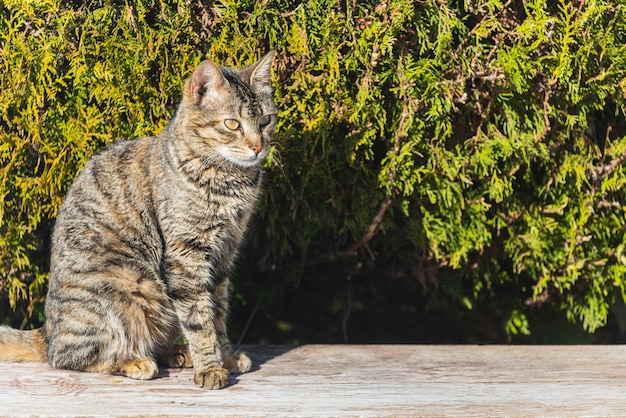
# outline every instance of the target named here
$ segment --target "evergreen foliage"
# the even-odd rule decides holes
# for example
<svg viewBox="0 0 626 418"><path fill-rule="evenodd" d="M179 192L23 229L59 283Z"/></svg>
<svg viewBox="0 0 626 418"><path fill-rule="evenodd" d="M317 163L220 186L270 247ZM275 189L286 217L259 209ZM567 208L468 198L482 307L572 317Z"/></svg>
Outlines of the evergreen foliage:
<svg viewBox="0 0 626 418"><path fill-rule="evenodd" d="M509 339L531 333L538 306L547 306L591 333L606 324L612 306L617 310L626 298L626 201L623 189L626 178L626 1L595 0L568 2L479 0L463 2L385 0L381 2L229 0L218 1L148 0L117 1L5 0L0 15L0 283L8 303L0 311L13 325L32 326L40 322L47 277L49 236L57 210L75 174L95 151L118 138L137 138L157 133L171 116L180 97L182 82L203 58L237 67L251 62L271 47L278 51L274 75L280 112L275 147L267 163L268 185L247 250L243 253L235 298L242 306L255 300L248 323L261 311L295 342L308 338L291 329L327 311L329 320L316 320L320 336L340 317L345 338L347 321L375 308L370 296L396 285L403 293L403 302L389 298L378 312L404 309L416 317L428 312L485 313ZM306 313L282 300L299 288L323 279L335 285L307 288ZM395 340L418 341L416 334L406 330Z"/></svg>

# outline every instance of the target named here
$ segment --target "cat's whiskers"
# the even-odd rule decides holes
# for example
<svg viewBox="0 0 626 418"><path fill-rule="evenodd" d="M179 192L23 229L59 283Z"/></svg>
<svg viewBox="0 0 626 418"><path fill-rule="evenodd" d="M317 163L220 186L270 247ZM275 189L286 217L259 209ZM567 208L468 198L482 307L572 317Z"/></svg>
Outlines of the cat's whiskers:
<svg viewBox="0 0 626 418"><path fill-rule="evenodd" d="M229 161L223 158L215 158L214 161L208 161L207 159L207 163L213 166L216 173L220 172L222 170L222 166Z"/></svg>
<svg viewBox="0 0 626 418"><path fill-rule="evenodd" d="M228 161L229 163L229 167L228 174L231 175L236 166L232 161Z"/></svg>
<svg viewBox="0 0 626 418"><path fill-rule="evenodd" d="M282 155L279 148L280 148L281 144L273 141L269 143L269 147L273 147L272 156L272 162L275 162L282 170L283 166ZM273 160L275 159L276 161Z"/></svg>
<svg viewBox="0 0 626 418"><path fill-rule="evenodd" d="M272 151L271 152L272 156L272 160L271 161L272 165L279 168L281 172L283 178L286 179L287 177L284 168L284 164L282 158L282 154L281 154L279 149L281 144L277 142L270 142L269 145L270 147L274 147Z"/></svg>

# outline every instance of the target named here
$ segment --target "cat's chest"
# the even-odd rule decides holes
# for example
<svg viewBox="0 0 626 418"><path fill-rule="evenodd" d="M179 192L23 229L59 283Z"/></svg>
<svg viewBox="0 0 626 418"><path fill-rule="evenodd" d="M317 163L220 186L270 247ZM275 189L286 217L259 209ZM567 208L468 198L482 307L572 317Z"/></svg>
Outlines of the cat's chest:
<svg viewBox="0 0 626 418"><path fill-rule="evenodd" d="M249 219L254 210L259 193L259 188L256 184L231 181L233 182L214 182L203 187L185 184L178 184L173 188L165 192L160 200L159 209L165 235L172 236L188 235L193 236L195 240L213 245L232 239L239 240L245 229Z"/></svg>

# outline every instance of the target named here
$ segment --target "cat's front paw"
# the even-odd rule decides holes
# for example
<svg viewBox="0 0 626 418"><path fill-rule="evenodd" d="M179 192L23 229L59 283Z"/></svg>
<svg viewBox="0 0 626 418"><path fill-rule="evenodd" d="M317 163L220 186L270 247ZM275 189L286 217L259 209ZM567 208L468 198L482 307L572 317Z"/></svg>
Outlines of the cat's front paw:
<svg viewBox="0 0 626 418"><path fill-rule="evenodd" d="M224 368L220 367L212 367L204 371L197 371L195 374L194 381L197 386L212 390L216 389L220 389L224 387L228 384L228 379L229 375L228 371Z"/></svg>
<svg viewBox="0 0 626 418"><path fill-rule="evenodd" d="M252 363L249 357L245 353L241 352L236 352L225 359L224 364L227 369L231 372L236 373L246 373L251 369Z"/></svg>

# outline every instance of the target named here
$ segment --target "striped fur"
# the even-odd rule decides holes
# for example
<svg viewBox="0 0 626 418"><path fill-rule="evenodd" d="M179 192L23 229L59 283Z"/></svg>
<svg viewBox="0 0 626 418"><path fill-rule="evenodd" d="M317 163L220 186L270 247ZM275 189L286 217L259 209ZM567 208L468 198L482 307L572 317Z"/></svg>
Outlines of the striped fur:
<svg viewBox="0 0 626 418"><path fill-rule="evenodd" d="M124 375L139 379L152 379L158 374L157 361L170 366L194 366L196 385L214 389L224 387L228 381L228 370L244 372L250 368L250 360L242 353L233 353L226 331L229 274L260 191L262 177L261 164L269 149L270 136L275 127L277 110L273 102L270 81L272 52L253 65L239 70L218 66L208 60L200 64L184 87L183 98L175 116L159 136L114 144L90 160L74 182L59 212L53 235L49 290L46 301L47 321L42 329L26 333L0 326L0 361L48 361L53 367ZM175 344L182 335L189 341L188 350Z"/></svg>

